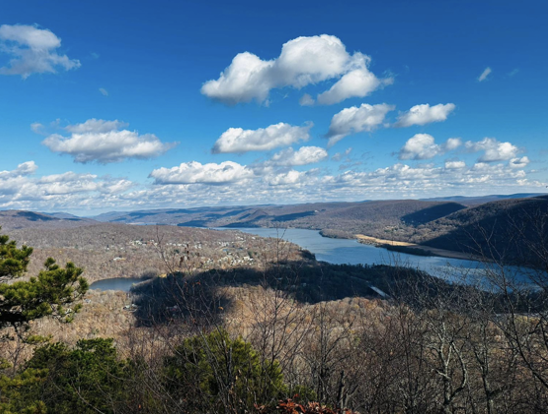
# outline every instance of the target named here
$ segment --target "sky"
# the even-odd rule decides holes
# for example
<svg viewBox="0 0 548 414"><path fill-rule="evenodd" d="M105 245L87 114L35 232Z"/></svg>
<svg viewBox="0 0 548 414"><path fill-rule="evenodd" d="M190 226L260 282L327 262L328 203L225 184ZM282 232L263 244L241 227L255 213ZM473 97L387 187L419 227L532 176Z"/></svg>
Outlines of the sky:
<svg viewBox="0 0 548 414"><path fill-rule="evenodd" d="M137 1L0 0L0 209L71 212L86 215L110 211L224 205L272 204L529 193L548 192L548 25L548 4L545 0L352 1L337 2L309 1Z"/></svg>

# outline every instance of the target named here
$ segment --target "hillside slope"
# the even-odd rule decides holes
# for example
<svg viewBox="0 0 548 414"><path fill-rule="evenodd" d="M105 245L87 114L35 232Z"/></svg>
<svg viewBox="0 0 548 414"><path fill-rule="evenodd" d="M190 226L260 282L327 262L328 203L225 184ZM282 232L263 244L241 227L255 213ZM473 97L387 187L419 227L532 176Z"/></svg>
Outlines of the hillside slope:
<svg viewBox="0 0 548 414"><path fill-rule="evenodd" d="M512 263L538 265L548 258L548 195L533 198L511 199L491 202L461 210L418 227L414 241L426 246L475 254L489 258Z"/></svg>
<svg viewBox="0 0 548 414"><path fill-rule="evenodd" d="M343 237L353 237L354 234L361 233L373 236L385 236L388 230L392 237L406 239L411 232L409 226L413 227L442 217L465 208L462 204L451 202L442 202L411 200L391 200L387 201L316 203L307 204L276 206L251 206L161 210L152 210L127 213L108 213L95 218L112 222L141 224L148 223L175 224L179 226L218 227L287 227L304 228L336 232Z"/></svg>
<svg viewBox="0 0 548 414"><path fill-rule="evenodd" d="M53 213L52 215L28 211L14 210L7 210L5 211L0 211L0 226L5 231L10 230L30 228L51 229L62 229L79 227L88 225L97 224L97 221L87 218L82 218L64 213Z"/></svg>

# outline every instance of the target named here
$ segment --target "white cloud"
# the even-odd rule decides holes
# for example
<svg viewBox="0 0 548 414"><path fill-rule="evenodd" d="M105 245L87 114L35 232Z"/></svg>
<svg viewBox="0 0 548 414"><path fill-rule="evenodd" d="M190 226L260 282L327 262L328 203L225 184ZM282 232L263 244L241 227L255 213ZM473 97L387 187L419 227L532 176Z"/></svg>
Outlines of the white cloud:
<svg viewBox="0 0 548 414"><path fill-rule="evenodd" d="M212 153L244 153L250 151L267 151L282 146L288 146L300 141L306 141L310 138L309 131L314 124L310 123L302 127L294 126L284 123L279 123L266 128L262 128L255 130L244 130L241 128L231 128L224 132L214 145L212 149Z"/></svg>
<svg viewBox="0 0 548 414"><path fill-rule="evenodd" d="M393 78L379 79L371 72L367 68L371 58L360 53L355 53L352 59L353 64L349 65L354 68L344 75L328 90L318 95L317 99L319 104L325 105L329 105L341 102L346 99L353 97L365 97L381 86L388 85L393 83Z"/></svg>
<svg viewBox="0 0 548 414"><path fill-rule="evenodd" d="M14 171L0 171L0 207L5 208L28 209L70 209L81 208L85 206L93 206L100 209L102 205L116 206L116 202L120 202L123 194L136 185L128 180L108 177L99 178L95 175L86 173L82 174L70 172L45 176L38 178L32 177L38 168L32 160L19 165Z"/></svg>
<svg viewBox="0 0 548 414"><path fill-rule="evenodd" d="M328 146L330 147L345 137L350 134L373 130L379 125L383 123L387 113L395 109L394 105L380 104L375 105L363 104L359 107L354 106L344 109L333 116L327 136L329 139Z"/></svg>
<svg viewBox="0 0 548 414"><path fill-rule="evenodd" d="M271 203L304 203L316 201L338 201L415 198L457 195L481 195L497 193L528 192L541 192L548 183L531 180L525 170L517 168L517 164L525 164L525 159L512 162L491 163L479 162L468 168L462 161L448 161L440 166L432 164L421 164L414 167L401 163L372 170L349 170L333 175L319 169L296 171L288 167L268 167L254 174L249 167L230 162L215 164L185 163L180 167L155 169L150 176L156 180L155 184L138 184L122 178L115 178L87 173L66 172L40 177L35 177L37 166L31 161L20 164L14 171L0 171L0 208L52 211L95 212L116 209L137 209L182 206L262 204Z"/></svg>
<svg viewBox="0 0 548 414"><path fill-rule="evenodd" d="M70 132L79 134L91 132L96 133L101 133L108 132L129 126L130 124L116 120L112 121L107 121L93 118L88 120L83 123L72 125L68 125L65 129Z"/></svg>
<svg viewBox="0 0 548 414"><path fill-rule="evenodd" d="M7 171L0 171L0 179L5 179L17 177L27 176L32 174L36 172L37 168L38 168L34 161L30 161L19 164L15 170Z"/></svg>
<svg viewBox="0 0 548 414"><path fill-rule="evenodd" d="M102 185L94 180L98 177L92 174L80 174L72 172L67 172L62 174L56 174L43 177L36 182L41 185L45 194L52 195L71 194L77 192L83 192L96 191Z"/></svg>
<svg viewBox="0 0 548 414"><path fill-rule="evenodd" d="M523 168L527 166L530 162L529 158L526 156L524 156L520 158L512 158L509 162L509 166L512 168Z"/></svg>
<svg viewBox="0 0 548 414"><path fill-rule="evenodd" d="M496 192L522 191L524 186L533 190L542 187L542 183L528 180L525 171L521 170L517 171L504 164L498 164L478 163L468 169L463 161L453 161L445 164L445 168L437 167L433 165L424 165L413 167L399 163L394 165L369 172L347 171L337 176L324 176L323 193L328 188L330 194L339 194L341 198L347 195L354 194L354 199L359 199L356 194L366 194L381 199L407 197L430 197L434 194L439 196L460 194L467 195L481 195Z"/></svg>
<svg viewBox="0 0 548 414"><path fill-rule="evenodd" d="M445 144L444 143L444 147L445 151L455 150L456 149L462 145L462 140L459 138L449 138Z"/></svg>
<svg viewBox="0 0 548 414"><path fill-rule="evenodd" d="M266 178L266 182L270 185L275 186L290 185L295 184L299 182L301 178L305 173L302 173L295 170L292 170L286 173L283 173L272 176Z"/></svg>
<svg viewBox="0 0 548 414"><path fill-rule="evenodd" d="M236 55L229 66L220 75L219 79L206 81L201 89L202 94L227 104L235 104L255 100L260 103L267 101L270 90L289 86L299 89L307 85L342 77L322 98L323 103L334 103L353 96L365 96L384 82L390 84L391 80L381 81L366 69L371 58L358 52L352 55L347 52L345 46L337 37L323 34L319 36L299 37L289 41L283 45L280 56L272 60L263 60L254 54L247 52Z"/></svg>
<svg viewBox="0 0 548 414"><path fill-rule="evenodd" d="M61 40L53 33L49 30L45 29L38 29L37 27L28 25L2 25L0 28L0 53L5 53L11 57L8 65L0 68L0 74L9 75L19 75L25 79L32 74L37 73L56 73L58 68L68 70L80 67L80 62L74 59L70 59L65 55L60 55L56 51L61 45Z"/></svg>
<svg viewBox="0 0 548 414"><path fill-rule="evenodd" d="M479 159L480 162L493 162L509 160L516 157L519 152L519 148L509 142L500 142L494 138L485 138L478 142L467 141L465 145L468 151L475 152L484 151L484 154Z"/></svg>
<svg viewBox="0 0 548 414"><path fill-rule="evenodd" d="M109 92L104 88L99 88L99 92L103 95L105 96L109 96Z"/></svg>
<svg viewBox="0 0 548 414"><path fill-rule="evenodd" d="M250 169L237 163L230 161L223 162L219 164L215 163L202 164L195 161L185 163L181 163L180 166L171 168L162 168L154 170L150 173L149 177L155 179L154 184L221 184L237 182L247 178L251 178L254 174Z"/></svg>
<svg viewBox="0 0 548 414"><path fill-rule="evenodd" d="M295 152L292 147L275 154L272 158L272 160L275 164L283 166L300 166L319 162L327 158L328 154L326 150L322 148L314 146L304 146Z"/></svg>
<svg viewBox="0 0 548 414"><path fill-rule="evenodd" d="M432 107L428 104L415 105L407 112L400 114L397 121L393 126L400 127L408 127L412 125L424 125L429 123L445 121L450 113L455 109L455 106L452 102L447 104L440 104L432 106Z"/></svg>
<svg viewBox="0 0 548 414"><path fill-rule="evenodd" d="M459 169L467 167L464 161L448 161L446 162L445 163L445 168L448 169Z"/></svg>
<svg viewBox="0 0 548 414"><path fill-rule="evenodd" d="M309 94L306 93L300 98L299 103L302 106L310 106L314 105L315 101Z"/></svg>
<svg viewBox="0 0 548 414"><path fill-rule="evenodd" d="M459 147L462 143L459 138L449 138L447 142L441 145L436 144L434 139L435 138L428 134L415 134L412 138L411 137L400 150L398 158L402 160L409 160L407 159L419 160L430 159L434 157L445 153L450 150L453 150Z"/></svg>
<svg viewBox="0 0 548 414"><path fill-rule="evenodd" d="M398 158L402 160L412 159L419 160L428 159L432 158L440 153L440 146L436 144L434 138L428 134L416 134L405 143L404 147L400 151Z"/></svg>
<svg viewBox="0 0 548 414"><path fill-rule="evenodd" d="M485 81L489 75L490 75L492 71L490 67L487 67L481 74L478 78L478 81L481 82Z"/></svg>
<svg viewBox="0 0 548 414"><path fill-rule="evenodd" d="M40 123L36 122L31 124L31 129L34 133L38 134L42 134L44 126Z"/></svg>
<svg viewBox="0 0 548 414"><path fill-rule="evenodd" d="M121 161L125 159L146 159L159 156L174 146L174 143L164 144L153 134L139 135L137 131L132 131L121 129L128 125L119 121L109 121L90 119L84 123L66 126L66 130L71 133L70 137L66 137L59 134L53 134L47 137L42 143L52 151L72 156L75 162L85 163L94 161L103 164Z"/></svg>

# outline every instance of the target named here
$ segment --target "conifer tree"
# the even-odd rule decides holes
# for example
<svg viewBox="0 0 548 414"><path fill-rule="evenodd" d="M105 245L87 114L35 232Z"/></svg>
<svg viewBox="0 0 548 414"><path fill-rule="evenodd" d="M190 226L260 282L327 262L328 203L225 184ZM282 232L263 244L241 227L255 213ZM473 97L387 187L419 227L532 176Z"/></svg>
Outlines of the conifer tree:
<svg viewBox="0 0 548 414"><path fill-rule="evenodd" d="M44 264L45 268L37 276L24 281L12 281L25 273L27 269L33 249L26 246L18 248L16 242L11 240L5 235L0 235L0 327L13 326L19 334L21 328L27 327L29 321L49 315L54 316L65 321L72 321L73 314L81 308L80 304L70 307L78 299L82 297L89 287L87 281L81 276L83 269L76 267L71 261L63 268L56 264L54 259L48 258Z"/></svg>

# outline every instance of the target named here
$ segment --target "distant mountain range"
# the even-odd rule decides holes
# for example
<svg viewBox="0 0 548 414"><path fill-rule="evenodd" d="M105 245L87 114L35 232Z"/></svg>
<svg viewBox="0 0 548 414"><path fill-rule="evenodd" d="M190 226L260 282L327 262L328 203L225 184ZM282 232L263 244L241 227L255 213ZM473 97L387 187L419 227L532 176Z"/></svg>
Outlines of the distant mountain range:
<svg viewBox="0 0 548 414"><path fill-rule="evenodd" d="M466 207L458 203L411 200L395 200L393 201L380 201L337 203L318 203L295 205L274 206L270 205L256 206L214 207L187 209L150 210L123 213L109 213L94 217L94 220L133 224L162 224L198 227L288 227L338 231L341 237L351 237L357 233L371 234L380 232L384 234L386 227L399 227L402 223L416 225L428 222L445 216Z"/></svg>
<svg viewBox="0 0 548 414"><path fill-rule="evenodd" d="M87 218L80 217L66 213L51 213L49 214L36 212L15 210L8 210L4 211L0 211L0 225L3 231L27 228L43 228L47 229L66 228L70 228L97 223L95 220Z"/></svg>
<svg viewBox="0 0 548 414"><path fill-rule="evenodd" d="M516 194L479 197L453 197L425 200L403 200L317 203L294 205L278 205L211 207L145 210L129 212L110 212L90 218L84 218L65 213L39 213L24 211L0 211L0 225L5 230L29 228L70 228L103 223L173 225L185 227L259 227L300 228L320 230L323 235L330 237L353 238L357 233L380 239L414 243L422 246L486 256L511 262L520 263L530 262L542 252L535 251L535 246L548 246L548 196L535 194Z"/></svg>
<svg viewBox="0 0 548 414"><path fill-rule="evenodd" d="M448 197L440 197L436 198L422 199L425 201L451 201L460 203L467 206L471 206L483 204L488 202L509 199L528 198L542 196L547 194L543 193L517 193L519 194L505 195L493 195L473 197L458 196Z"/></svg>

